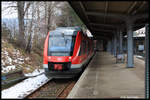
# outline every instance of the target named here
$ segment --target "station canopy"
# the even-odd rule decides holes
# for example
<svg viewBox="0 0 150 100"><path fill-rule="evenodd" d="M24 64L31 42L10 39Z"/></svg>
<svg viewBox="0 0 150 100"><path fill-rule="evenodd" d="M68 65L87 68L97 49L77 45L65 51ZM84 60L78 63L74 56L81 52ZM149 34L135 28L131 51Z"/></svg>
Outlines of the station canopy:
<svg viewBox="0 0 150 100"><path fill-rule="evenodd" d="M125 35L127 34L127 30L126 26L129 24L125 23L128 21L126 20L135 20L132 22L134 22L132 26L134 31L141 28L145 26L146 23L148 23L148 21L149 5L147 1L69 1L69 3L74 10L87 27L89 29L95 39L96 38L109 39L115 34L116 34L118 29L122 29L120 30L124 33L122 34Z"/></svg>

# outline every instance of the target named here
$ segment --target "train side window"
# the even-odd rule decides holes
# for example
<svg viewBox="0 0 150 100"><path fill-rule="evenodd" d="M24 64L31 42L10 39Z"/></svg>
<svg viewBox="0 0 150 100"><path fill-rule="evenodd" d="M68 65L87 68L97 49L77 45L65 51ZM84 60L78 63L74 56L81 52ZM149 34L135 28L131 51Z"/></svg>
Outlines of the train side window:
<svg viewBox="0 0 150 100"><path fill-rule="evenodd" d="M79 53L79 55L80 57L83 53L84 55L84 47L85 49L84 40L83 42L82 40L81 45Z"/></svg>
<svg viewBox="0 0 150 100"><path fill-rule="evenodd" d="M88 42L88 53L89 55L90 51L91 46L89 40Z"/></svg>
<svg viewBox="0 0 150 100"><path fill-rule="evenodd" d="M86 44L87 48L86 46L87 52L87 56L89 53L89 47L88 43L90 42L86 41Z"/></svg>
<svg viewBox="0 0 150 100"><path fill-rule="evenodd" d="M84 39L83 44L83 50L82 54L85 54L86 52L86 41Z"/></svg>
<svg viewBox="0 0 150 100"><path fill-rule="evenodd" d="M83 50L83 42L81 38L81 43L80 47L79 56L83 55L82 54L82 50L83 52L82 48ZM81 37L82 39L82 36Z"/></svg>
<svg viewBox="0 0 150 100"><path fill-rule="evenodd" d="M86 54L88 54L88 49L89 45L88 47L88 41L84 42L86 43L86 49L85 47L86 51Z"/></svg>
<svg viewBox="0 0 150 100"><path fill-rule="evenodd" d="M82 44L82 42L81 42L79 54L80 57L82 53L82 47L83 49Z"/></svg>

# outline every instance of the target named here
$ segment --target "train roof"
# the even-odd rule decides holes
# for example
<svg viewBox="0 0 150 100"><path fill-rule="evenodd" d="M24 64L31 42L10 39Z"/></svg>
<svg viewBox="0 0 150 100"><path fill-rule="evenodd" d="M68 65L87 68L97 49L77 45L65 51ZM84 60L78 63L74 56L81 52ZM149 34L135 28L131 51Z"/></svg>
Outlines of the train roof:
<svg viewBox="0 0 150 100"><path fill-rule="evenodd" d="M58 30L60 29L63 30L72 30L77 31L82 29L79 27L59 27L57 28L55 29Z"/></svg>
<svg viewBox="0 0 150 100"><path fill-rule="evenodd" d="M50 36L61 35L71 35L72 36L77 35L77 31L81 31L82 29L79 27L59 27L57 28L53 31L49 32L53 34L50 34Z"/></svg>

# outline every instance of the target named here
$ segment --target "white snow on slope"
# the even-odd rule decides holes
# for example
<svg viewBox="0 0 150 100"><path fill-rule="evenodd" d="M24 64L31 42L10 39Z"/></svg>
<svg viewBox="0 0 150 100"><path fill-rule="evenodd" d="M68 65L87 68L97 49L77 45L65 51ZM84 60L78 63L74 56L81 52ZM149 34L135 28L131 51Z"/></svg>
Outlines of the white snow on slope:
<svg viewBox="0 0 150 100"><path fill-rule="evenodd" d="M138 55L135 57L140 58L144 58L142 56Z"/></svg>
<svg viewBox="0 0 150 100"><path fill-rule="evenodd" d="M29 78L20 83L19 83L14 86L4 90L1 92L2 96L2 99L7 98L19 98L19 99L24 97L25 96L29 94L39 87L41 86L49 80L43 73L42 75L36 76L38 77Z"/></svg>
<svg viewBox="0 0 150 100"><path fill-rule="evenodd" d="M12 70L16 68L16 66L15 65L4 67L2 65L2 69L1 72L3 73L7 73Z"/></svg>
<svg viewBox="0 0 150 100"><path fill-rule="evenodd" d="M25 60L28 61L31 59L29 57L25 57L21 55L20 51L16 49L13 49L11 56L9 52L7 52L6 48L3 48L2 53L1 51L2 59L1 60L2 64L0 65L5 66L12 65L13 64L18 65L23 64Z"/></svg>
<svg viewBox="0 0 150 100"><path fill-rule="evenodd" d="M36 69L31 73L30 73L24 75L29 77L30 76L34 76L38 75L42 73L44 73L44 69Z"/></svg>

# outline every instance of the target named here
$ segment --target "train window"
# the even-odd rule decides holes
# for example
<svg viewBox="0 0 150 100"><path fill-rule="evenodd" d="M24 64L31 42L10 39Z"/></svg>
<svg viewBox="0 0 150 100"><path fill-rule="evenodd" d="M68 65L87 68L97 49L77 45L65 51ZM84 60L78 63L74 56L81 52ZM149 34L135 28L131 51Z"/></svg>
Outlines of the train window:
<svg viewBox="0 0 150 100"><path fill-rule="evenodd" d="M79 56L81 56L81 52L82 46L80 46Z"/></svg>
<svg viewBox="0 0 150 100"><path fill-rule="evenodd" d="M81 46L80 44L81 47L80 48L79 55L80 57L83 53L83 41L81 41Z"/></svg>
<svg viewBox="0 0 150 100"><path fill-rule="evenodd" d="M80 56L85 53L85 45L86 47L84 39L81 43L80 51L79 52L79 56Z"/></svg>
<svg viewBox="0 0 150 100"><path fill-rule="evenodd" d="M81 54L86 54L86 41L84 39L83 44L83 53Z"/></svg>
<svg viewBox="0 0 150 100"><path fill-rule="evenodd" d="M84 41L83 39L82 46L82 54L84 54L85 44L84 46Z"/></svg>
<svg viewBox="0 0 150 100"><path fill-rule="evenodd" d="M86 42L87 48L86 46L87 52L87 56L89 52L88 47L89 49L88 41Z"/></svg>
<svg viewBox="0 0 150 100"><path fill-rule="evenodd" d="M88 42L88 55L90 52L90 48L91 46L89 40Z"/></svg>
<svg viewBox="0 0 150 100"><path fill-rule="evenodd" d="M48 54L50 56L71 56L73 53L74 44L75 40L75 36L51 36L49 37Z"/></svg>

